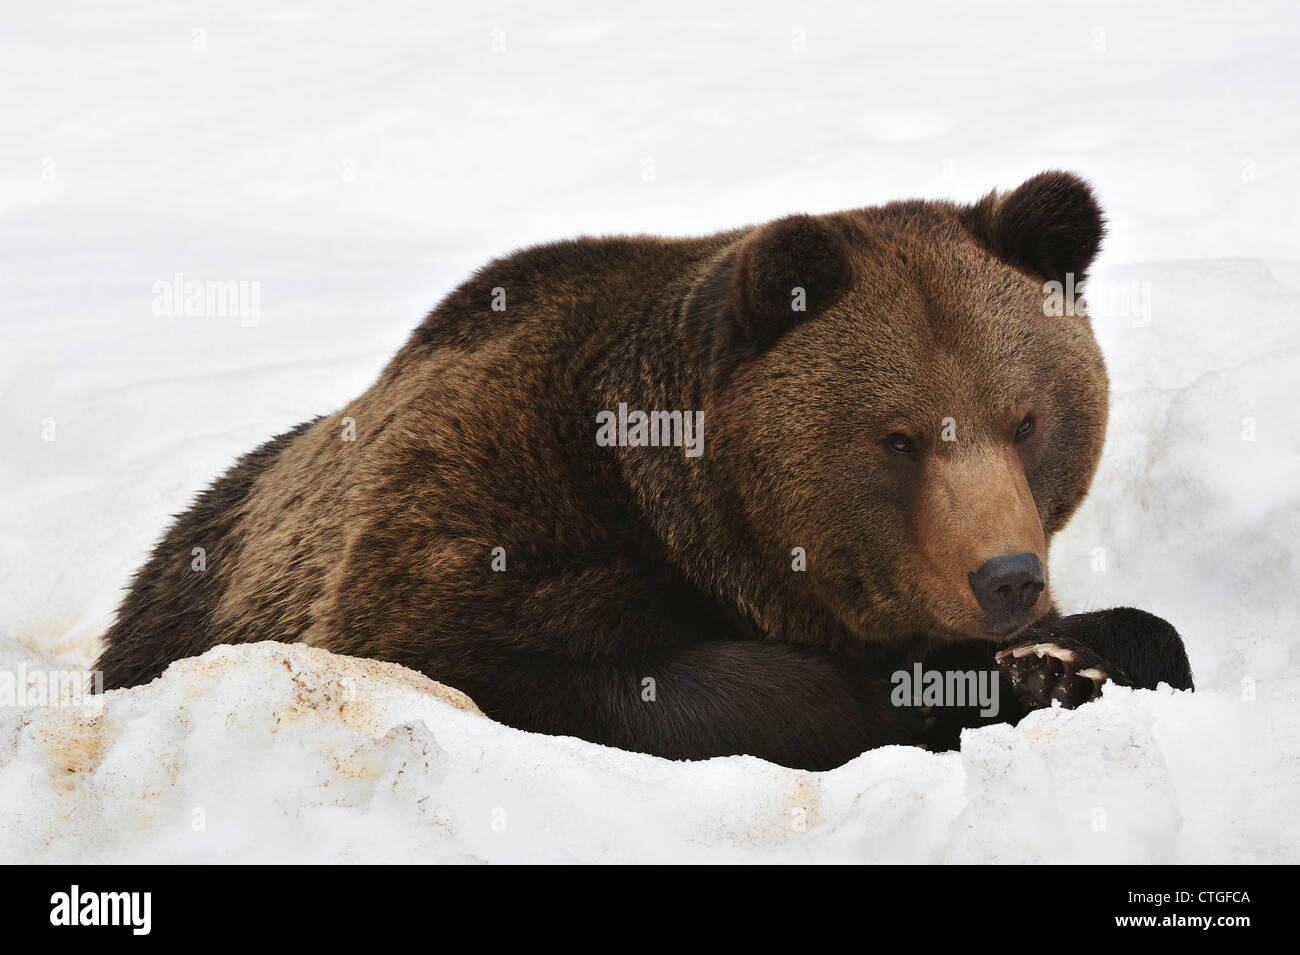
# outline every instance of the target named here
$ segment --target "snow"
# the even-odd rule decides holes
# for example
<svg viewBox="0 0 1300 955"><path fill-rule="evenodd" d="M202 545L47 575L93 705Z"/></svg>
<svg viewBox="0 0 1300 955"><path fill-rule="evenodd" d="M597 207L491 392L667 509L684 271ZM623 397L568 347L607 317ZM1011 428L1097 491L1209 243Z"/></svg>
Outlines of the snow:
<svg viewBox="0 0 1300 955"><path fill-rule="evenodd" d="M1300 16L1288 3L1002 4L987 10L929 3L685 4L591 12L574 3L399 3L38 5L10 14L0 44L7 80L0 125L0 671L88 668L126 583L172 515L244 450L363 391L426 309L485 259L523 244L585 232L701 233L798 211L822 212L913 196L969 200L1048 168L1071 168L1093 180L1111 221L1097 288L1147 290L1149 307L1095 318L1114 384L1110 438L1091 497L1054 546L1051 571L1064 610L1135 604L1173 620L1189 644L1198 692L1108 690L1101 702L966 734L960 754L882 748L827 774L798 773L742 756L685 765L496 726L450 690L400 668L277 643L218 648L144 687L110 693L101 708L0 704L0 859L27 861L545 861L1300 862L1299 430L1294 419L1300 367L1300 88L1293 71ZM258 319L156 315L153 287L174 277L257 284Z"/></svg>

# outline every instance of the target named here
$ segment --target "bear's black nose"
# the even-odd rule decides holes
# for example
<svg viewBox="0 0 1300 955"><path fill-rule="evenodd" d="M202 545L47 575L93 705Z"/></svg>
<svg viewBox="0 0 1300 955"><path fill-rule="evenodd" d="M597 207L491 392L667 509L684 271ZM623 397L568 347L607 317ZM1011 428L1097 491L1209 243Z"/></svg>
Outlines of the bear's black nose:
<svg viewBox="0 0 1300 955"><path fill-rule="evenodd" d="M1045 585L1044 571L1040 560L1032 553L1024 552L1016 555L995 557L988 560L975 572L968 575L971 589L980 607L988 613L1013 614L1027 610L1035 604Z"/></svg>

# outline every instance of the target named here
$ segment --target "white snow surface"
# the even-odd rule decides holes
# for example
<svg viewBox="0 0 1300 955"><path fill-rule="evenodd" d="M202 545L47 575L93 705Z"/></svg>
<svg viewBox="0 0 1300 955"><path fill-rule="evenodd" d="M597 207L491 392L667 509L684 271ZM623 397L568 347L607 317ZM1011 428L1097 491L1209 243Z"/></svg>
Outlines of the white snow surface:
<svg viewBox="0 0 1300 955"><path fill-rule="evenodd" d="M885 747L821 775L791 771L745 756L682 764L495 725L448 690L402 668L273 643L218 648L143 687L109 693L99 713L72 706L0 705L0 861L497 861L1300 862L1299 412L1300 12L1288 2L892 3L597 4L498 2L71 4L10 9L0 41L6 92L0 118L0 671L88 668L128 579L174 514L244 450L363 391L428 308L485 259L519 246L581 233L699 234L797 211L822 212L915 196L969 201L1049 167L1076 170L1093 181L1111 222L1096 281L1150 291L1147 313L1095 317L1114 386L1109 442L1090 498L1054 546L1050 573L1064 611L1137 605L1174 621L1188 642L1198 692L1108 690L1099 703L966 733L960 753ZM153 285L174 277L259 283L260 318L156 316Z"/></svg>

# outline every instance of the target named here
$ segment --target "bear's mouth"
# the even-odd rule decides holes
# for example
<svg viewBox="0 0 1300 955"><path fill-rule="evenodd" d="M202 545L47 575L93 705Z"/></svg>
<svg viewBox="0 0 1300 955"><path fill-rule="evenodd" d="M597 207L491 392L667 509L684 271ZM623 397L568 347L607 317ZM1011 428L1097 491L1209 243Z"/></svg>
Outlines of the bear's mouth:
<svg viewBox="0 0 1300 955"><path fill-rule="evenodd" d="M938 628L946 639L958 641L973 640L995 642L1005 642L1047 616L1051 601L1045 597L1032 606L1011 612L981 612L977 610L967 618L958 620L936 621Z"/></svg>
<svg viewBox="0 0 1300 955"><path fill-rule="evenodd" d="M1001 639L1009 637L1030 626L1038 616L1031 611L1025 611L1020 613L997 615L996 619L990 619L983 623L980 629L980 636L996 639Z"/></svg>

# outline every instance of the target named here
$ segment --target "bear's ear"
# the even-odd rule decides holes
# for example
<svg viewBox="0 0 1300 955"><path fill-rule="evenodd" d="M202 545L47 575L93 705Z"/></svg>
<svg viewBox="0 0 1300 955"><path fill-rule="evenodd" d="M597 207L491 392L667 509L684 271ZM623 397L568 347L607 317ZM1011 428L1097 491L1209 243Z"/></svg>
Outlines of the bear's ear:
<svg viewBox="0 0 1300 955"><path fill-rule="evenodd" d="M732 295L742 335L760 347L776 339L791 323L818 313L835 301L851 282L852 273L848 248L844 239L827 224L809 215L792 215L763 226L743 242L737 253L733 275Z"/></svg>
<svg viewBox="0 0 1300 955"><path fill-rule="evenodd" d="M991 193L979 202L963 210L961 216L964 226L994 253L1013 266L1054 281L1064 282L1067 273L1073 273L1076 283L1081 283L1099 250L1105 227L1101 210L1088 184L1072 173L1053 171L1035 176L1008 194Z"/></svg>

